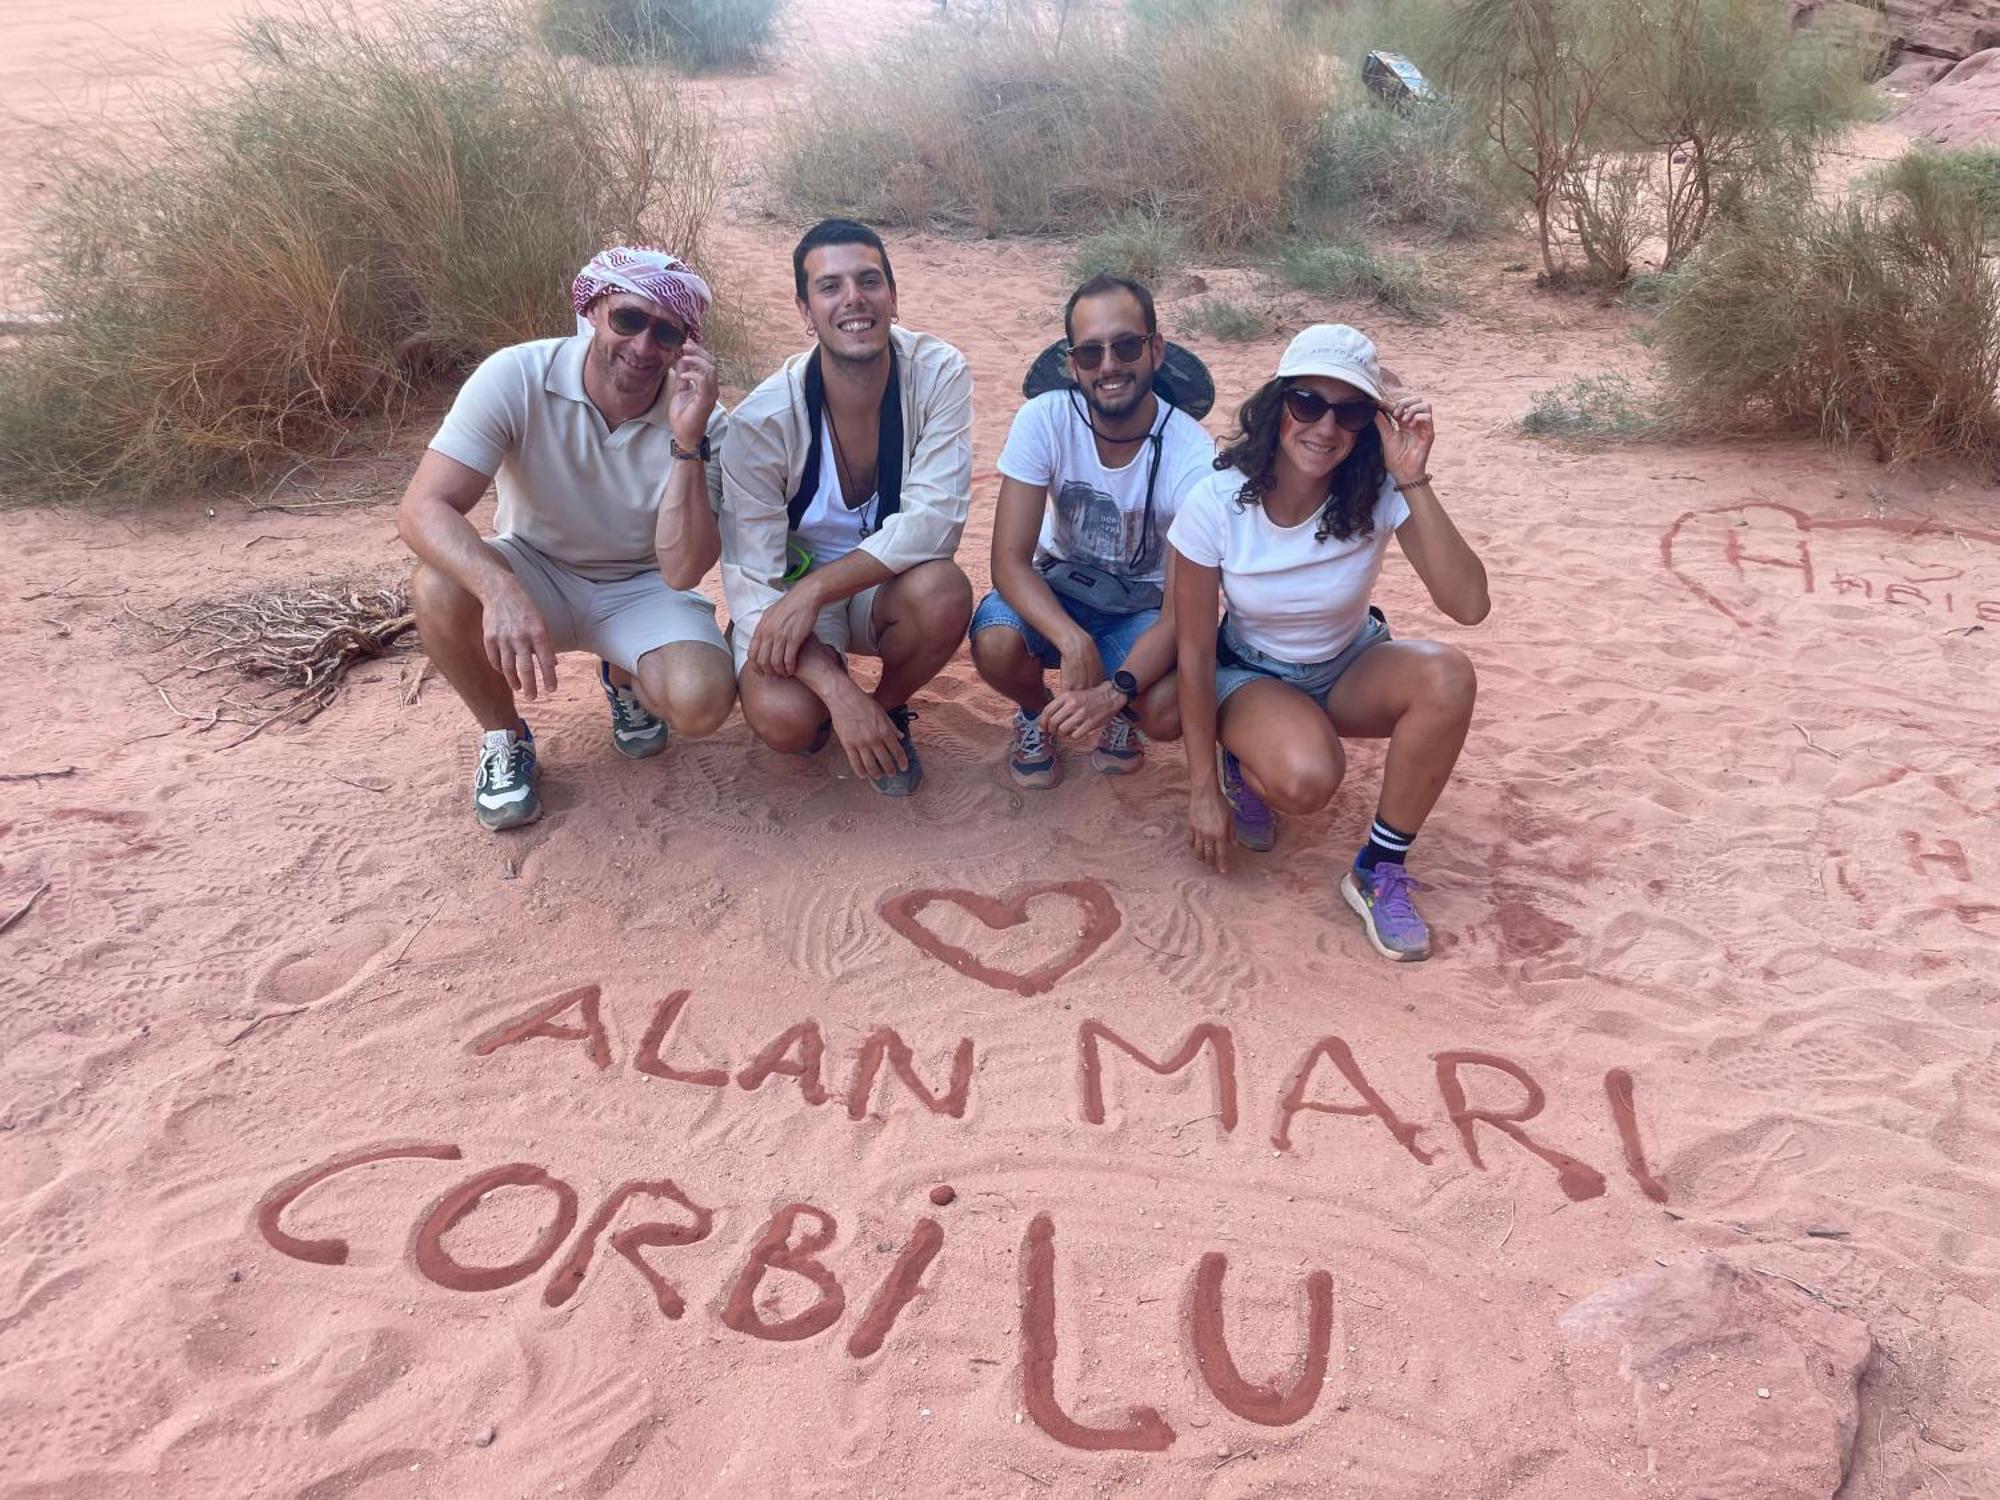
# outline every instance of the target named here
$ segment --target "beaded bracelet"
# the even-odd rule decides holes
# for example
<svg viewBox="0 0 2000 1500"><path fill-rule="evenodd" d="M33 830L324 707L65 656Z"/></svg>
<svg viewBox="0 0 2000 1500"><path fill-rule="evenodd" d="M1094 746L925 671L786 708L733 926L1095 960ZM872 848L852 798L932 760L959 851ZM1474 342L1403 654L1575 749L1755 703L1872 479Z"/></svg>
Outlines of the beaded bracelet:
<svg viewBox="0 0 2000 1500"><path fill-rule="evenodd" d="M1394 488L1401 492L1431 483L1432 477L1429 473L1425 473L1410 482L1398 482L1394 484Z"/></svg>

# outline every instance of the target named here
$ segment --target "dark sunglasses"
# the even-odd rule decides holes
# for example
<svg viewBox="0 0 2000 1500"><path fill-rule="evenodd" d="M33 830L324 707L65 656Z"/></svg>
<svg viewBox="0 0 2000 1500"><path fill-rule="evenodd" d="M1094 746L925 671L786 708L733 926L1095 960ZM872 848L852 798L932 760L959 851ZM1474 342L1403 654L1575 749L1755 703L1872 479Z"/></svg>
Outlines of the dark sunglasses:
<svg viewBox="0 0 2000 1500"><path fill-rule="evenodd" d="M1080 370L1093 370L1099 368L1108 350L1120 364L1134 364L1151 342L1151 335L1124 334L1107 341L1094 341L1070 346L1069 357Z"/></svg>
<svg viewBox="0 0 2000 1500"><path fill-rule="evenodd" d="M1358 433L1365 430L1373 421L1378 410L1378 402L1364 397L1331 402L1309 388L1289 387L1282 393L1286 409L1295 421L1304 426L1318 424L1330 409L1339 428L1350 433Z"/></svg>
<svg viewBox="0 0 2000 1500"><path fill-rule="evenodd" d="M664 347L682 347L688 339L685 331L669 320L652 316L637 308L626 305L612 308L607 312L607 323L613 331L621 336L634 337L650 328L656 345Z"/></svg>

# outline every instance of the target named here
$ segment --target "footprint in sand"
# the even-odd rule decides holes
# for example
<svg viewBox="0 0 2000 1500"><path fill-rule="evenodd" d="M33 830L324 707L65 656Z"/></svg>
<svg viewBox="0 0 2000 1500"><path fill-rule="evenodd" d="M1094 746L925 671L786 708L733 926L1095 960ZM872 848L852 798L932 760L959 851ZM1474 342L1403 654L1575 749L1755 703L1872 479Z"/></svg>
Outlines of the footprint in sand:
<svg viewBox="0 0 2000 1500"><path fill-rule="evenodd" d="M359 979L390 941L389 928L366 923L336 928L316 941L280 952L251 982L248 995L252 1014L315 1005L341 992Z"/></svg>

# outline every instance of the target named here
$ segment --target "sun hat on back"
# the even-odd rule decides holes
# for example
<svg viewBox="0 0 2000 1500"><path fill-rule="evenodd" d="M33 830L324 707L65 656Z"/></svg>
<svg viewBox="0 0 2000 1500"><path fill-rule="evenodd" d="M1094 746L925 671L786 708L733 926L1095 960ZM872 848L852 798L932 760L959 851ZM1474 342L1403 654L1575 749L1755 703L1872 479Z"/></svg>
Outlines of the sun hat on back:
<svg viewBox="0 0 2000 1500"><path fill-rule="evenodd" d="M1344 381L1377 401L1382 399L1380 366L1376 346L1366 336L1348 325L1316 324L1304 330L1291 341L1280 360L1277 377L1320 376Z"/></svg>

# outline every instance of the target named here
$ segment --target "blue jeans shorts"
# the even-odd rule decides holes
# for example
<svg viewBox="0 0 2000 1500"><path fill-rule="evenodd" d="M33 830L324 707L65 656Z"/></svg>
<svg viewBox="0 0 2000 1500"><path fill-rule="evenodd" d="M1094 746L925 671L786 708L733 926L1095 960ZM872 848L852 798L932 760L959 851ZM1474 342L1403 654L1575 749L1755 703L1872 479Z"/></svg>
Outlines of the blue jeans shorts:
<svg viewBox="0 0 2000 1500"><path fill-rule="evenodd" d="M1069 616L1090 635L1097 647L1104 671L1108 674L1118 669L1142 634L1159 620L1161 611L1154 609L1128 614L1107 613L1058 595L1057 599ZM979 604L970 623L970 635L975 638L986 629L1004 627L1021 634L1034 657L1047 668L1060 665L1060 651L1021 617L996 590L988 593Z"/></svg>
<svg viewBox="0 0 2000 1500"><path fill-rule="evenodd" d="M1340 677L1366 650L1392 638L1382 612L1372 604L1362 629L1348 645L1332 659L1310 663L1292 663L1273 658L1241 641L1226 615L1218 630L1216 682L1218 706L1246 684L1264 678L1278 680L1308 695L1325 710L1329 693Z"/></svg>

